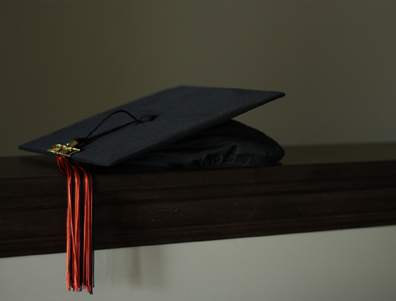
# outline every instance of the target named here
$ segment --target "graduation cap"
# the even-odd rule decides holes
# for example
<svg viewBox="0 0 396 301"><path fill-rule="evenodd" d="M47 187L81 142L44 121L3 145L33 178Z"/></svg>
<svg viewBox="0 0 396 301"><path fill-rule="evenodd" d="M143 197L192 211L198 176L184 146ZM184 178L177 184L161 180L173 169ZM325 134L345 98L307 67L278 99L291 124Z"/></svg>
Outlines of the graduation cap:
<svg viewBox="0 0 396 301"><path fill-rule="evenodd" d="M283 149L274 140L257 130L230 119L236 116L285 95L281 92L182 86L165 90L104 112L19 146L20 149L48 155L56 156L60 171L66 175L68 180L67 254L67 288L78 291L84 289L91 293L93 285L92 278L93 259L92 246L92 178L88 171L90 166L112 166L118 164L140 165L166 167L185 166L206 166L215 163L223 163L227 162L263 166L278 162L284 155Z"/></svg>

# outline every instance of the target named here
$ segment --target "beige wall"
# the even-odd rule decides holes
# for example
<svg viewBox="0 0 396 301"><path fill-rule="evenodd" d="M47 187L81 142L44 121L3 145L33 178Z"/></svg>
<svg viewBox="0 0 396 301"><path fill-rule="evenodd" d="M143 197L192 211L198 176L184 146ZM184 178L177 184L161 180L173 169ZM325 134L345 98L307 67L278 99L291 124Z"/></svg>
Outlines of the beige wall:
<svg viewBox="0 0 396 301"><path fill-rule="evenodd" d="M2 3L0 11L1 45L0 49L1 71L1 92L0 131L3 142L0 155L18 155L27 153L16 150L17 145L94 114L159 90L183 84L275 90L287 93L286 98L264 106L242 116L238 119L264 131L284 145L389 141L394 141L395 116L396 30L395 4L371 2L248 2L139 2L117 3L104 2L40 3Z"/></svg>
<svg viewBox="0 0 396 301"><path fill-rule="evenodd" d="M18 145L91 115L165 88L182 84L284 91L287 97L242 115L238 119L265 132L284 145L395 141L396 111L396 2L226 2L0 2L0 128L2 156L28 154L17 150ZM6 300L130 300L298 300L394 300L396 294L395 227L378 228L243 239L102 251L97 252L96 271L96 290L93 297L65 292L64 276L65 254L0 259L0 300Z"/></svg>

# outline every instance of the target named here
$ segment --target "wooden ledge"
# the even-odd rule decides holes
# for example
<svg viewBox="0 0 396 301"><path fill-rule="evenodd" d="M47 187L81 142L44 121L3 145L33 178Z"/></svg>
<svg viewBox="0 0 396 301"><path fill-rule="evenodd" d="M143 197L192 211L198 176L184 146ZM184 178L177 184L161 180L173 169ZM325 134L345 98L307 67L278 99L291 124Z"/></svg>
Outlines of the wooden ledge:
<svg viewBox="0 0 396 301"><path fill-rule="evenodd" d="M285 147L286 155L281 165L266 167L227 167L194 170L162 171L135 169L131 171L121 167L95 170L94 249L101 249L269 235L376 226L396 224L396 143L366 145ZM23 157L0 157L0 257L65 252L66 198L66 178L59 173L54 159L42 156Z"/></svg>

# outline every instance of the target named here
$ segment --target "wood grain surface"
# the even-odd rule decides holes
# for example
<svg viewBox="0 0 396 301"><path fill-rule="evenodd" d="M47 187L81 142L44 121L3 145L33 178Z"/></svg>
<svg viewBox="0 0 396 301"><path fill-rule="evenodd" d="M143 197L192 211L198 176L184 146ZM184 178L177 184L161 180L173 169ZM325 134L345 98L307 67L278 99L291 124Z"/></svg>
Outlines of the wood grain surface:
<svg viewBox="0 0 396 301"><path fill-rule="evenodd" d="M112 168L91 168L94 178L94 248L102 249L186 242L342 229L396 224L396 143L387 144L289 147L285 149L287 155L280 165L266 167L244 167L228 165L204 169L173 170L120 166ZM65 252L66 218L66 178L59 173L54 158L40 156L0 157L0 257Z"/></svg>

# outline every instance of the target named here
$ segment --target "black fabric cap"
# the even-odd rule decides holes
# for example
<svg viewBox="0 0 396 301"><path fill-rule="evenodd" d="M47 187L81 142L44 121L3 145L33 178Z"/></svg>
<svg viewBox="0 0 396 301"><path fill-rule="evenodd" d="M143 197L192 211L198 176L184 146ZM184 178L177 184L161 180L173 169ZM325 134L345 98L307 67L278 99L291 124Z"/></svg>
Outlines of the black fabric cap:
<svg viewBox="0 0 396 301"><path fill-rule="evenodd" d="M72 159L78 162L104 166L111 166L121 162L154 165L158 164L145 158L140 161L134 158L154 150L163 150L173 143L182 140L185 144L189 137L223 123L236 116L271 101L284 96L282 92L263 91L236 89L213 88L181 86L163 91L126 104L89 118L42 137L19 146L19 149L50 155L47 150L56 144L65 144L73 139L85 137L109 115L118 110L125 110L142 121L130 124L132 120L127 114L115 114L108 119L92 134L92 138L82 147L80 152L73 155ZM284 156L281 150L275 157ZM267 137L272 144L276 144L271 138ZM230 128L240 126L233 123Z"/></svg>
<svg viewBox="0 0 396 301"><path fill-rule="evenodd" d="M161 147L128 160L125 163L136 165L158 167L177 168L194 167L199 166L204 167L216 164L228 163L261 166L270 165L279 161L284 155L284 150L278 143L263 133L234 120L229 120L220 124Z"/></svg>

